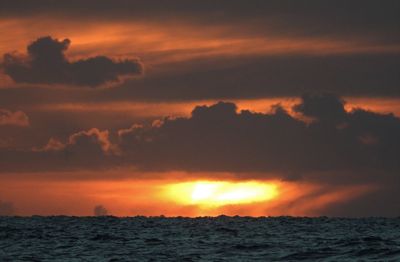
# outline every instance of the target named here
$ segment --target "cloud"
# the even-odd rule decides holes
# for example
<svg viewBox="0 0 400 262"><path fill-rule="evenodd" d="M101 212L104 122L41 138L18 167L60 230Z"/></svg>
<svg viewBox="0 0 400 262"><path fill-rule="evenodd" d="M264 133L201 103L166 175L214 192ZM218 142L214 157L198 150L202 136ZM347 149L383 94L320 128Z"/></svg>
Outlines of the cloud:
<svg viewBox="0 0 400 262"><path fill-rule="evenodd" d="M224 25L228 24L237 31L244 25L251 26L253 31L269 33L271 29L285 35L294 35L319 36L335 35L345 37L361 36L365 38L369 37L389 42L399 39L397 32L399 21L398 13L400 8L400 4L396 1L382 1L377 4L374 0L361 1L363 0L341 1L336 3L313 0L305 2L272 0L272 1L255 0L245 3L240 0L224 0L216 2L212 0L190 2L183 0L168 0L168 9L164 8L164 1L156 0L151 2L118 0L112 1L105 0L89 1L82 2L77 0L61 2L56 5L50 0L41 0L30 3L20 0L2 0L0 14L6 17L25 17L30 15L41 16L52 16L57 18L64 17L79 19L96 19L100 17L109 21L121 19L142 20L165 23L172 20L181 22L201 24L207 26Z"/></svg>
<svg viewBox="0 0 400 262"><path fill-rule="evenodd" d="M95 206L93 211L95 216L105 216L109 215L109 213L107 209L102 205L98 205L96 206Z"/></svg>
<svg viewBox="0 0 400 262"><path fill-rule="evenodd" d="M196 106L189 117L165 118L153 125L137 125L111 133L108 131L95 128L74 133L65 142L51 139L47 145L34 152L3 151L1 159L4 170L23 170L24 166L32 170L59 170L75 168L97 169L125 166L133 166L144 171L232 172L244 177L275 177L292 180L302 179L333 183L371 183L376 181L386 183L397 181L397 173L400 169L398 158L400 145L400 119L392 114L380 114L358 108L348 113L344 108L344 100L332 94L314 95L303 95L300 103L293 109L303 116L312 118L311 122L293 116L279 106L274 106L270 113L257 113L246 110L239 111L234 103L222 102L209 106ZM26 165L22 166L15 164L23 159Z"/></svg>
<svg viewBox="0 0 400 262"><path fill-rule="evenodd" d="M15 54L11 53L4 54L4 60L2 65L4 72L16 82L21 83L59 84L85 86L95 87L110 82L116 82L123 76L133 76L141 74L143 70L142 65L138 60L125 60L115 61L105 56L100 56L92 57L71 62L66 58L64 53L68 48L71 42L69 39L60 40L52 38L49 36L39 38L27 47L28 57L19 56Z"/></svg>
<svg viewBox="0 0 400 262"><path fill-rule="evenodd" d="M294 111L299 112L306 116L315 118L321 121L327 121L331 123L342 121L346 120L347 113L344 107L344 101L332 94L315 95L311 95L307 94L302 97L302 103L294 106Z"/></svg>
<svg viewBox="0 0 400 262"><path fill-rule="evenodd" d="M5 109L0 109L0 126L4 125L19 126L24 127L29 126L29 119L27 115L23 112L21 111L17 111L13 112Z"/></svg>
<svg viewBox="0 0 400 262"><path fill-rule="evenodd" d="M171 63L165 68L173 68L178 72L173 74L153 74L149 72L148 77L141 78L134 82L126 82L117 89L111 90L106 90L95 99L100 100L122 100L128 98L140 100L158 100L162 101L171 100L228 99L286 96L301 96L304 92L319 93L329 92L346 96L385 96L400 97L399 80L400 55L395 54L391 55L385 54L364 54L356 55L352 54L323 56L289 55L284 55L232 58L201 59L182 63Z"/></svg>
<svg viewBox="0 0 400 262"><path fill-rule="evenodd" d="M306 95L302 97L302 102L294 107L294 110L313 119L311 123L305 122L288 114L284 109L277 106L270 114L254 113L246 110L238 112L234 104L221 102L211 106L198 106L193 110L190 118L164 119L163 123L157 127L137 127L120 132L120 147L123 153L128 155L136 165L144 169L203 171L250 172L261 172L280 173L287 179L296 179L303 176L311 178L313 173L325 173L326 177L312 179L329 180L345 182L354 179L361 181L372 181L375 177L374 172L387 172L380 179L390 177L400 169L396 156L399 146L400 119L391 114L379 114L359 109L349 112L345 112L343 100L331 94L323 95ZM339 173L336 177L332 178L334 171Z"/></svg>
<svg viewBox="0 0 400 262"><path fill-rule="evenodd" d="M80 131L69 136L68 141L64 143L54 138L50 138L47 144L43 147L39 148L35 148L34 151L41 152L55 152L65 150L72 152L87 154L92 154L96 152L100 154L112 154L118 152L117 147L110 142L109 138L109 134L108 130L102 131L96 128L92 128L92 129Z"/></svg>
<svg viewBox="0 0 400 262"><path fill-rule="evenodd" d="M317 93L329 92L348 97L394 98L400 97L399 80L400 55L393 54L386 55L353 55L331 56L315 56L285 55L239 58L220 58L197 60L188 62L166 64L163 70L173 69L174 73L159 74L150 68L145 76L123 83L116 88L107 88L99 89L95 92L88 88L52 88L28 87L0 89L0 104L7 108L37 106L44 104L73 103L122 102L130 101L135 102L151 101L155 102L188 101L208 99L219 100L264 98L273 97L295 97L300 96L306 92Z"/></svg>
<svg viewBox="0 0 400 262"><path fill-rule="evenodd" d="M9 202L4 202L0 200L0 216L11 216L15 214L15 209L13 203Z"/></svg>
<svg viewBox="0 0 400 262"><path fill-rule="evenodd" d="M33 149L39 152L42 151L57 151L62 150L67 146L60 141L54 138L50 138L48 142L44 147L35 149Z"/></svg>
<svg viewBox="0 0 400 262"><path fill-rule="evenodd" d="M34 147L30 150L25 150L6 148L0 151L0 165L3 170L22 172L31 171L57 171L80 170L84 169L95 170L120 166L123 159L120 155L119 145L112 143L109 137L109 131L105 130L103 131L93 127L92 129L79 131L69 136L65 142L52 137L44 146L38 146ZM19 162L24 163L17 167Z"/></svg>
<svg viewBox="0 0 400 262"><path fill-rule="evenodd" d="M68 145L71 150L77 151L81 151L89 147L88 145L97 144L101 149L103 153L108 154L118 154L118 148L110 142L109 137L109 131L101 131L96 128L91 129L86 131L81 131L70 136L68 141Z"/></svg>
<svg viewBox="0 0 400 262"><path fill-rule="evenodd" d="M52 139L42 148L31 151L19 151L8 148L0 150L1 173L16 172L86 170L114 170L133 167L135 171L131 174L140 174L144 177L174 171L182 171L193 175L209 173L216 179L221 175L228 173L240 179L277 179L320 184L339 188L345 186L373 185L375 189L373 193L377 198L373 201L381 205L389 203L382 214L393 215L397 212L392 207L397 205L394 201L400 191L399 173L400 169L399 153L400 145L400 119L392 114L381 114L357 108L349 112L344 109L345 102L341 98L331 94L307 94L302 96L299 103L292 108L302 117L293 116L278 105L274 106L269 113L258 113L245 110L239 111L234 103L221 102L208 106L196 106L189 117L165 118L152 125L138 125L112 132L95 128L77 132L64 141ZM359 210L353 214L378 214L379 208L365 206L360 199L334 207L325 214L341 215L350 210ZM303 117L311 118L311 121L304 121ZM371 195L365 195L366 202Z"/></svg>

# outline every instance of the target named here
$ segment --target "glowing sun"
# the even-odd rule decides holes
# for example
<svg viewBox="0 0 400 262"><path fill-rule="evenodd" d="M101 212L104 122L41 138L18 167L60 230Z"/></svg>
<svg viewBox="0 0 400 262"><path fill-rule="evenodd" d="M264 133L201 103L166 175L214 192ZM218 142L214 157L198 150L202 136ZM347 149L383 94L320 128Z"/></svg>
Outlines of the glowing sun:
<svg viewBox="0 0 400 262"><path fill-rule="evenodd" d="M248 182L204 181L198 181L194 182L187 182L167 185L166 190L167 197L178 203L185 204L192 204L207 207L214 207L232 204L243 204L266 201L275 198L278 194L277 186L273 184L252 181Z"/></svg>

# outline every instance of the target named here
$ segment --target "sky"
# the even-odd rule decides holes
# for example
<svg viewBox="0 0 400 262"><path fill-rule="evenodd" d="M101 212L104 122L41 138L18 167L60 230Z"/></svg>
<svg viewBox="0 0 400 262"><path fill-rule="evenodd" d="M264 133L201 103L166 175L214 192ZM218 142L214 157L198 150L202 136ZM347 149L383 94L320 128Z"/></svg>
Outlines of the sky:
<svg viewBox="0 0 400 262"><path fill-rule="evenodd" d="M69 1L41 0L35 1L1 0L0 5L0 175L0 215L42 215L191 216L241 215L246 216L400 216L400 33L400 1L345 0L333 1L256 0L150 1L107 0Z"/></svg>

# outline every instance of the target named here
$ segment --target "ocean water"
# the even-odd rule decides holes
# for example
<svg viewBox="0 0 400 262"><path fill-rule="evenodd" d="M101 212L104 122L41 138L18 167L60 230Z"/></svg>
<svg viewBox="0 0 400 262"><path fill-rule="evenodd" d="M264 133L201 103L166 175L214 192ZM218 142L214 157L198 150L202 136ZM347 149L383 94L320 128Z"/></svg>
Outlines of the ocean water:
<svg viewBox="0 0 400 262"><path fill-rule="evenodd" d="M222 216L214 218L207 217L197 218L132 217L128 218L104 217L43 217L36 216L32 217L0 217L0 261L204 261L364 261L372 260L381 261L400 261L400 218L367 218L363 219L321 218L264 217L260 218L244 217L230 217Z"/></svg>

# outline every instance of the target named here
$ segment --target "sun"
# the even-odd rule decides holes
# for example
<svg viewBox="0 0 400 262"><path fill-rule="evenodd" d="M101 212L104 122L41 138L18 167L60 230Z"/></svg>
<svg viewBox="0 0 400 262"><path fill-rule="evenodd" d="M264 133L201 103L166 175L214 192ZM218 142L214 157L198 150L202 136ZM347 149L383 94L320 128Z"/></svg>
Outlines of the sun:
<svg viewBox="0 0 400 262"><path fill-rule="evenodd" d="M170 184L166 186L166 196L170 199L181 204L192 205L198 205L204 207L217 207L225 205L240 204L245 204L266 201L273 199L278 195L278 189L276 184L260 182L255 181L243 182L213 181L196 181L194 182L189 182Z"/></svg>

